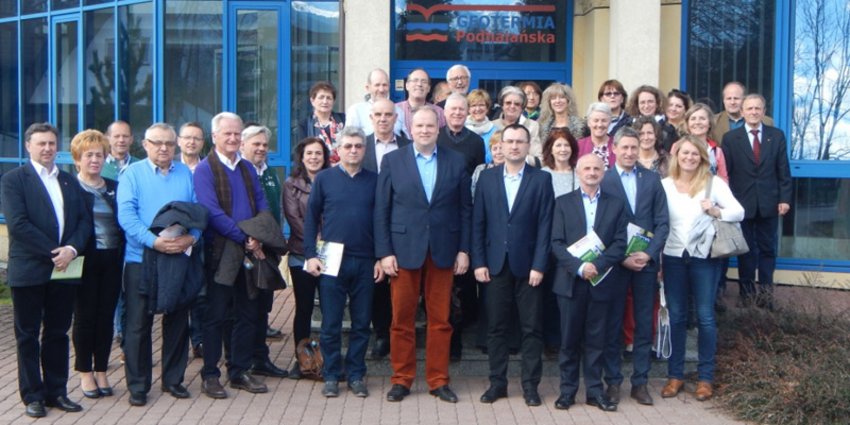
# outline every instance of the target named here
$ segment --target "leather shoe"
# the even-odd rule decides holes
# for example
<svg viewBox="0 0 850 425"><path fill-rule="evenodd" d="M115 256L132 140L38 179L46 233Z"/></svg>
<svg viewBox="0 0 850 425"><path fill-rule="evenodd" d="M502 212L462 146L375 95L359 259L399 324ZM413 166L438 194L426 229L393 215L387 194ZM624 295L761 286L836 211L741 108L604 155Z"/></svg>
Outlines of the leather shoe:
<svg viewBox="0 0 850 425"><path fill-rule="evenodd" d="M279 378L286 378L289 374L289 372L276 366L275 364L268 359L267 358L264 362L260 363L255 363L251 370L251 374L256 375Z"/></svg>
<svg viewBox="0 0 850 425"><path fill-rule="evenodd" d="M617 410L617 404L612 402L604 395L596 395L598 396L588 398L585 403L589 406L594 406L604 411L609 412L613 412Z"/></svg>
<svg viewBox="0 0 850 425"><path fill-rule="evenodd" d="M695 396L698 401L705 401L709 399L713 396L713 388L711 383L706 381L698 381L697 388L695 392Z"/></svg>
<svg viewBox="0 0 850 425"><path fill-rule="evenodd" d="M569 397L565 395L561 395L555 402L555 408L559 410L568 410L571 406L575 404L575 400L574 397Z"/></svg>
<svg viewBox="0 0 850 425"><path fill-rule="evenodd" d="M213 376L203 379L202 388L202 392L211 398L216 399L223 399L228 397L227 393L219 381L218 377Z"/></svg>
<svg viewBox="0 0 850 425"><path fill-rule="evenodd" d="M248 372L243 372L236 377L230 380L230 388L241 389L253 393L265 393L269 391L266 385Z"/></svg>
<svg viewBox="0 0 850 425"><path fill-rule="evenodd" d="M389 354L390 348L389 338L376 338L371 354L371 359L383 359Z"/></svg>
<svg viewBox="0 0 850 425"><path fill-rule="evenodd" d="M131 406L144 406L147 402L147 398L146 394L142 393L131 393L128 401Z"/></svg>
<svg viewBox="0 0 850 425"><path fill-rule="evenodd" d="M358 397L363 398L368 397L369 394L367 386L364 380L360 379L357 380L349 381L347 385L352 394Z"/></svg>
<svg viewBox="0 0 850 425"><path fill-rule="evenodd" d="M339 382L335 380L329 380L324 382L324 386L322 392L322 396L329 398L335 398L339 396Z"/></svg>
<svg viewBox="0 0 850 425"><path fill-rule="evenodd" d="M410 389L400 384L393 384L386 397L387 401L394 402L399 402L403 400L406 396L410 394Z"/></svg>
<svg viewBox="0 0 850 425"><path fill-rule="evenodd" d="M185 399L190 397L190 393L185 387L180 384L176 384L172 385L163 385L161 389L165 393L170 393L174 397L178 399Z"/></svg>
<svg viewBox="0 0 850 425"><path fill-rule="evenodd" d="M680 391L684 385L684 381L670 377L660 393L663 398L671 398L677 396Z"/></svg>
<svg viewBox="0 0 850 425"><path fill-rule="evenodd" d="M438 388L429 391L430 394L438 398L443 401L451 403L458 403L458 398L454 392L450 389L448 385L445 385Z"/></svg>
<svg viewBox="0 0 850 425"><path fill-rule="evenodd" d="M101 394L98 387L93 390L84 390L81 386L81 390L85 398L96 399L101 397Z"/></svg>
<svg viewBox="0 0 850 425"><path fill-rule="evenodd" d="M652 398L648 391L647 385L638 385L632 387L630 395L635 400L642 405L653 405L654 403Z"/></svg>
<svg viewBox="0 0 850 425"><path fill-rule="evenodd" d="M203 358L203 345L204 344L200 343L192 347L192 350L193 358Z"/></svg>
<svg viewBox="0 0 850 425"><path fill-rule="evenodd" d="M620 391L621 387L620 384L609 384L606 390L606 395L609 401L615 404L619 404L620 400Z"/></svg>
<svg viewBox="0 0 850 425"><path fill-rule="evenodd" d="M63 395L55 398L55 399L44 402L47 407L57 408L60 410L67 412L78 412L82 411L82 406L72 401L66 396Z"/></svg>
<svg viewBox="0 0 850 425"><path fill-rule="evenodd" d="M113 390L111 386L106 386L108 387L98 387L98 391L100 396L105 397L110 397L114 395L114 394Z"/></svg>
<svg viewBox="0 0 850 425"><path fill-rule="evenodd" d="M507 392L506 388L502 388L493 386L490 386L480 398L480 402L483 403L490 404L501 398L507 398Z"/></svg>
<svg viewBox="0 0 850 425"><path fill-rule="evenodd" d="M39 418L47 416L46 410L44 402L40 400L36 400L26 405L26 409L25 411L27 416L35 418Z"/></svg>
<svg viewBox="0 0 850 425"><path fill-rule="evenodd" d="M290 369L288 372L288 378L291 379L295 380L299 380L302 378L302 374L300 366L298 363L295 363Z"/></svg>
<svg viewBox="0 0 850 425"><path fill-rule="evenodd" d="M532 407L536 406L540 406L542 403L541 397L536 389L528 389L523 391L523 397L526 405Z"/></svg>
<svg viewBox="0 0 850 425"><path fill-rule="evenodd" d="M283 334L281 330L270 327L272 326L267 326L266 334L266 338L269 339L273 339L277 340L283 338Z"/></svg>

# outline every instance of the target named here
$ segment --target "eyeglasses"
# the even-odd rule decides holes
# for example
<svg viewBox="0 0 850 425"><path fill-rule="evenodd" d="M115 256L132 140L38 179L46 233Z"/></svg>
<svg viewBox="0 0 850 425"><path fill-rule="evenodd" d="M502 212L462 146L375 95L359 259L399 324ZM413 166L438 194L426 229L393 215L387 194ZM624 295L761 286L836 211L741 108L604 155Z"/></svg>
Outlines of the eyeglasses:
<svg viewBox="0 0 850 425"><path fill-rule="evenodd" d="M603 95L605 97L615 97L623 95L621 93L616 91L611 91L613 92L604 92Z"/></svg>
<svg viewBox="0 0 850 425"><path fill-rule="evenodd" d="M353 144L347 143L342 145L339 147L345 150L357 150L364 149L366 145L362 144Z"/></svg>
<svg viewBox="0 0 850 425"><path fill-rule="evenodd" d="M146 139L146 141L152 145L157 148L165 147L170 149L176 147L176 142L172 141L166 141L156 140Z"/></svg>
<svg viewBox="0 0 850 425"><path fill-rule="evenodd" d="M468 76L457 76L449 79L449 81L454 82L467 81L471 78Z"/></svg>

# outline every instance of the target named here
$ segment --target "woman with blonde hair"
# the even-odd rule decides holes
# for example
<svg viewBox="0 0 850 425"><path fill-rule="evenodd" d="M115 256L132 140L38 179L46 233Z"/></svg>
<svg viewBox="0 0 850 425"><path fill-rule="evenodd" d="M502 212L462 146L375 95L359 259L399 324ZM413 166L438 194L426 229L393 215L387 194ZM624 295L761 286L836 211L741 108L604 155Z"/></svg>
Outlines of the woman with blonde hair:
<svg viewBox="0 0 850 425"><path fill-rule="evenodd" d="M556 129L565 129L571 132L574 138L577 140L587 135L587 128L584 120L578 116L577 107L577 102L573 91L569 85L558 83L553 83L547 87L542 96L540 116L538 120L540 127L540 140L546 140L550 132Z"/></svg>
<svg viewBox="0 0 850 425"><path fill-rule="evenodd" d="M683 121L680 128L680 133L693 136L704 144L708 152L710 165L709 169L713 175L716 175L722 179L728 184L728 174L724 154L718 143L710 138L714 120L714 116L713 112L709 106L703 103L696 103L685 113Z"/></svg>
<svg viewBox="0 0 850 425"><path fill-rule="evenodd" d="M698 383L695 395L700 402L713 397L713 386L717 334L714 307L720 270L720 259L710 257L710 250L714 235L713 218L728 222L740 222L744 217L744 210L723 180L711 174L709 167L709 155L703 142L694 136L686 136L678 142L675 158L670 167L670 175L662 180L668 204L670 231L663 251L662 262L665 295L670 313L672 354L668 361L668 380L661 393L663 398L675 397L681 390L684 384L684 362L687 333L688 298L693 295L697 314L698 342Z"/></svg>
<svg viewBox="0 0 850 425"><path fill-rule="evenodd" d="M489 142L490 138L496 130L494 123L487 117L493 104L489 95L484 89L476 89L471 91L467 96L468 107L469 111L465 124L466 128L482 137L485 146L490 146ZM492 158L490 150L487 150L485 156L485 163L491 162Z"/></svg>

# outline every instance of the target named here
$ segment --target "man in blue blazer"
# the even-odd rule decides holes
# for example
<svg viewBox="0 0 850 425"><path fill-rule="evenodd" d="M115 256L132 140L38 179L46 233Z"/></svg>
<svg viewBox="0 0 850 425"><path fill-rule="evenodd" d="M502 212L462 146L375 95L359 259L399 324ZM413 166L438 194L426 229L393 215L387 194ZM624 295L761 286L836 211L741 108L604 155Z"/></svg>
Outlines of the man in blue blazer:
<svg viewBox="0 0 850 425"><path fill-rule="evenodd" d="M24 132L25 146L31 158L27 163L3 175L0 190L9 237L8 283L11 289L16 338L19 391L26 408L25 413L31 417L42 417L46 415L45 407L55 407L68 413L82 410L80 405L68 399L66 387L68 376L69 342L67 334L71 323L76 287L80 279L52 280L53 271L64 271L75 257L83 251L92 233L93 225L91 216L85 206L80 186L76 178L58 169L55 163L59 133L55 127L47 123L35 123Z"/></svg>
<svg viewBox="0 0 850 425"><path fill-rule="evenodd" d="M487 284L486 310L488 317L488 348L490 372L490 387L481 397L481 402L490 403L507 396L507 368L509 351L507 337L514 306L518 309L522 340L522 386L525 403L530 406L539 406L541 401L537 388L540 381L542 366L542 281L549 255L554 194L550 174L524 164L530 147L530 134L524 126L512 123L503 130L502 147L506 164L483 171L478 181L473 211L473 224L472 265L477 281Z"/></svg>
<svg viewBox="0 0 850 425"><path fill-rule="evenodd" d="M651 364L650 353L652 344L654 303L658 289L657 277L660 255L669 231L669 220L666 197L659 175L637 164L639 148L639 133L630 127L622 127L614 136L615 165L606 172L601 185L602 192L619 198L625 203L628 221L654 234L646 249L630 253L621 263L621 277L626 284L611 303L606 333L605 366L605 380L608 385L606 393L611 402L618 403L620 398L620 388L623 378L621 371L622 358L624 310L627 290L632 292L634 324L633 373L631 377L631 396L641 404L652 405L653 401L647 389L648 374Z"/></svg>
<svg viewBox="0 0 850 425"><path fill-rule="evenodd" d="M785 136L780 129L763 124L765 101L760 94L749 94L743 99L744 126L729 132L724 136L722 146L726 160L730 190L745 209L745 217L741 224L742 231L749 247L748 253L738 257L741 302L746 306L756 300L761 307L773 308L773 281L777 252L777 231L780 216L784 216L790 209L792 194L792 183ZM759 290L757 295L755 284L756 270L758 270Z"/></svg>
<svg viewBox="0 0 850 425"><path fill-rule="evenodd" d="M447 149L437 149L438 117L433 107L425 106L413 111L412 124L413 144L386 154L382 161L375 201L375 250L385 273L391 277L393 319L390 336L391 340L390 358L394 373L391 379L393 385L387 395L388 401L400 401L408 394L416 373L416 358L414 321L420 291L424 294L428 320L426 350L426 378L431 394L447 402L457 402L457 397L448 386L449 347L452 329L448 321L453 274L463 274L468 270L471 223L471 198L470 181L462 155Z"/></svg>
<svg viewBox="0 0 850 425"><path fill-rule="evenodd" d="M604 274L610 268L617 268L623 260L626 246L627 206L620 198L603 192L599 186L603 176L604 165L599 157L591 153L580 157L576 168L581 188L556 199L553 217L552 250L557 262L553 291L557 296L561 316L562 338L559 360L561 373L560 396L556 401L555 407L562 410L567 409L574 404L579 385L579 364L584 364L583 370L587 404L597 407L604 411L614 411L618 408L605 394L601 378L604 360L603 355L606 333L606 319L612 303L623 290L625 283L614 269L594 286L589 280ZM569 253L568 248L591 232L595 232L606 247L594 261L587 262Z"/></svg>

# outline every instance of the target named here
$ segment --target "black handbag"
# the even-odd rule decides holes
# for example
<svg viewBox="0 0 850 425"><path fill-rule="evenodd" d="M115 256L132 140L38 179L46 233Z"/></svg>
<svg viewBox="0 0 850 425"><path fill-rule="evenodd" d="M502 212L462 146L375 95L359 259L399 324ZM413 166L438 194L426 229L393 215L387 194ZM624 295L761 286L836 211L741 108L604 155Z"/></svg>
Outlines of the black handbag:
<svg viewBox="0 0 850 425"><path fill-rule="evenodd" d="M711 246L710 258L726 258L745 254L750 251L742 232L741 227L739 222L727 222L723 221L718 218L713 218L712 222L715 232L715 236ZM713 177L710 177L706 186L706 198L710 199Z"/></svg>

